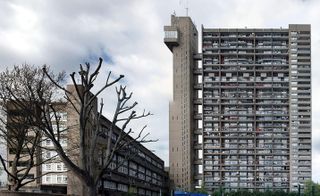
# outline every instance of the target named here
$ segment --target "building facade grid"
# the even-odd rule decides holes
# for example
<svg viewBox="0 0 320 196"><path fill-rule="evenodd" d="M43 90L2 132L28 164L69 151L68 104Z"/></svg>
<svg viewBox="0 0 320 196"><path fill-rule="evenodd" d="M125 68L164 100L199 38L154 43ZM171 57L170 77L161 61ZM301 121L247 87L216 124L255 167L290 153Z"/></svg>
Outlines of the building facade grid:
<svg viewBox="0 0 320 196"><path fill-rule="evenodd" d="M174 31L178 33L167 33L164 41L173 53L174 101L182 107L182 101L174 99L181 94L174 86L190 85L187 81L192 79L191 92L185 92L193 97L190 104L193 109L188 115L192 116L190 133L192 142L184 147L189 149L193 154L188 161L192 166L193 176L188 182L193 185L189 187L179 181L180 170L170 169L170 175L179 189L190 190L204 186L209 192L222 188L229 190L242 189L264 191L268 189L291 191L297 191L299 186L311 178L311 54L310 25L291 25L287 28L267 29L234 29L202 28L201 49L201 55L195 48L188 57L203 62L183 65L176 57L186 52L184 46L186 30L172 22L171 26L165 27L165 31ZM177 126L173 127L175 109L170 106L170 145L179 145L178 140L183 147L184 141L176 137L178 133L183 134L184 129ZM175 70L179 66L193 70L189 75L184 75L178 84L174 82L182 74ZM178 160L170 156L170 167L175 166ZM172 16L172 21L182 21L186 18ZM183 150L174 152L170 149L171 154L184 154ZM188 168L182 166L182 172ZM183 117L178 115L177 119Z"/></svg>

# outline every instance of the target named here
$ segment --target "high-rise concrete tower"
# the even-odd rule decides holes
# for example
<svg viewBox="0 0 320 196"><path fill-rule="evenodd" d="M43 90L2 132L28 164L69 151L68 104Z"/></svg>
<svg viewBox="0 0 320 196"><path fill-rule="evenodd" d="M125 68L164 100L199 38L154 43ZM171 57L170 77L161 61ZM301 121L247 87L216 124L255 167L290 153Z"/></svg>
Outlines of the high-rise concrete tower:
<svg viewBox="0 0 320 196"><path fill-rule="evenodd" d="M173 53L174 99L170 106L170 174L176 185L188 190L204 186L209 192L222 188L228 190L242 189L264 191L268 189L291 191L297 191L299 186L311 178L311 46L310 25L291 25L287 28L243 29L202 28L202 55L197 54L197 38L195 29L189 17L178 17L172 16L172 26L165 27L165 42ZM198 65L196 61L199 56L203 62Z"/></svg>
<svg viewBox="0 0 320 196"><path fill-rule="evenodd" d="M193 101L193 86L194 82L193 69L197 63L192 56L197 53L198 47L198 34L196 28L189 17L176 17L172 15L171 18L171 26L164 26L165 34L164 41L173 54L173 100L170 104L169 124L170 128L169 137L169 145L170 151L169 155L170 169L170 177L174 182L176 187L185 190L190 190L193 186L193 178L194 174L193 161L194 152L193 143L194 138L193 133L194 129L193 120L194 122L193 115L194 108Z"/></svg>

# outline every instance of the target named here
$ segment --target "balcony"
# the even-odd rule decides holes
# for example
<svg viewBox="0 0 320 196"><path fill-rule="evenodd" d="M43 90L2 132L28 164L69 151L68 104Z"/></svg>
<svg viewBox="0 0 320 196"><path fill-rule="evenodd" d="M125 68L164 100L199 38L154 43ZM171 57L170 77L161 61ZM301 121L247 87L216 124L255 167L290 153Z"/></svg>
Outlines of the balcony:
<svg viewBox="0 0 320 196"><path fill-rule="evenodd" d="M164 29L165 33L164 42L171 51L172 51L173 47L175 47L179 45L179 33L176 27L170 26L165 26Z"/></svg>

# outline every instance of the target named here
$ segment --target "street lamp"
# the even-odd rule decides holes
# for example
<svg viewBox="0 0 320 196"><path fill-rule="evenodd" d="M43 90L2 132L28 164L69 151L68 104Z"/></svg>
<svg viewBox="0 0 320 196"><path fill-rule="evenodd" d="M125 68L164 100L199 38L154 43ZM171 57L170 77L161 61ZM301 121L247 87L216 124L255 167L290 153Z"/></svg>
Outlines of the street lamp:
<svg viewBox="0 0 320 196"><path fill-rule="evenodd" d="M298 196L301 196L301 186L302 186L304 185L299 183L298 186Z"/></svg>

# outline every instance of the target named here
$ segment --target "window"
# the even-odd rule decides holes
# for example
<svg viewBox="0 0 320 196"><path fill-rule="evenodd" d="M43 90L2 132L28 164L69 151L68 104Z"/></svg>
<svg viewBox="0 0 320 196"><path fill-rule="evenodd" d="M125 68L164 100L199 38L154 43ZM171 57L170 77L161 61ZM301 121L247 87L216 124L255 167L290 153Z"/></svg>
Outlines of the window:
<svg viewBox="0 0 320 196"><path fill-rule="evenodd" d="M118 156L118 164L121 165L127 166L128 164L128 160L125 160L125 158L121 156Z"/></svg>
<svg viewBox="0 0 320 196"><path fill-rule="evenodd" d="M133 162L130 162L129 166L131 167L129 168L136 169L137 169L137 164Z"/></svg>
<svg viewBox="0 0 320 196"><path fill-rule="evenodd" d="M203 141L202 136L203 135L198 135L198 144L202 144Z"/></svg>
<svg viewBox="0 0 320 196"><path fill-rule="evenodd" d="M60 139L60 144L63 146L67 146L67 139L63 138L65 139Z"/></svg>
<svg viewBox="0 0 320 196"><path fill-rule="evenodd" d="M291 59L291 63L297 63L297 59Z"/></svg>
<svg viewBox="0 0 320 196"><path fill-rule="evenodd" d="M63 163L62 162L63 168L63 170L66 171L67 169L66 165Z"/></svg>
<svg viewBox="0 0 320 196"><path fill-rule="evenodd" d="M57 118L57 120L62 121L67 121L67 113L65 112L56 112L56 114L53 113L55 112L50 112L50 117L52 121L56 121L55 115Z"/></svg>
<svg viewBox="0 0 320 196"><path fill-rule="evenodd" d="M146 155L141 151L140 152L140 149L138 153L140 157L145 158Z"/></svg>
<svg viewBox="0 0 320 196"><path fill-rule="evenodd" d="M113 160L108 167L109 169L113 170L117 167L115 162Z"/></svg>
<svg viewBox="0 0 320 196"><path fill-rule="evenodd" d="M118 190L121 191L127 192L128 190L128 185L122 184L118 184Z"/></svg>
<svg viewBox="0 0 320 196"><path fill-rule="evenodd" d="M58 163L57 166L57 171L62 171L62 167L61 163Z"/></svg>
<svg viewBox="0 0 320 196"><path fill-rule="evenodd" d="M46 139L45 141L45 145L48 146L52 145L51 144L51 143L50 139Z"/></svg>
<svg viewBox="0 0 320 196"><path fill-rule="evenodd" d="M146 160L150 162L151 162L151 158L148 156L146 156Z"/></svg>
<svg viewBox="0 0 320 196"><path fill-rule="evenodd" d="M57 125L55 124L52 125L52 129L55 133L57 130Z"/></svg>
<svg viewBox="0 0 320 196"><path fill-rule="evenodd" d="M136 174L136 171L131 169L129 171L129 175L132 176L134 176L135 178Z"/></svg>
<svg viewBox="0 0 320 196"><path fill-rule="evenodd" d="M151 176L151 171L147 169L146 170L146 174L150 176Z"/></svg>
<svg viewBox="0 0 320 196"><path fill-rule="evenodd" d="M202 90L198 90L197 93L197 98L200 98L201 100L202 96Z"/></svg>
<svg viewBox="0 0 320 196"><path fill-rule="evenodd" d="M67 113L65 112L59 112L57 115L59 116L61 121L67 121Z"/></svg>
<svg viewBox="0 0 320 196"><path fill-rule="evenodd" d="M198 113L202 113L202 109L203 111L202 106L202 105L198 105Z"/></svg>
<svg viewBox="0 0 320 196"><path fill-rule="evenodd" d="M138 173L138 178L142 180L145 180L145 175L141 173Z"/></svg>
<svg viewBox="0 0 320 196"><path fill-rule="evenodd" d="M45 182L50 183L51 183L51 177L52 176L48 175L45 177Z"/></svg>
<svg viewBox="0 0 320 196"><path fill-rule="evenodd" d="M138 172L145 173L145 168L139 165L138 169L139 168L138 170L140 171Z"/></svg>
<svg viewBox="0 0 320 196"><path fill-rule="evenodd" d="M45 170L47 171L51 171L51 164L45 164Z"/></svg>
<svg viewBox="0 0 320 196"><path fill-rule="evenodd" d="M203 173L203 166L202 165L198 165L198 173L201 174Z"/></svg>
<svg viewBox="0 0 320 196"><path fill-rule="evenodd" d="M125 166L121 166L118 168L118 172L126 174L128 174L128 168Z"/></svg>
<svg viewBox="0 0 320 196"><path fill-rule="evenodd" d="M178 32L176 31L165 31L165 38L173 38L177 39L178 37Z"/></svg>
<svg viewBox="0 0 320 196"><path fill-rule="evenodd" d="M117 184L111 181L104 181L104 186L105 188L114 189L115 190L117 186L115 185Z"/></svg>
<svg viewBox="0 0 320 196"><path fill-rule="evenodd" d="M198 120L198 127L199 129L203 128L202 124L202 120Z"/></svg>
<svg viewBox="0 0 320 196"><path fill-rule="evenodd" d="M61 132L65 132L67 128L68 127L64 124L60 124L59 127L59 131Z"/></svg>
<svg viewBox="0 0 320 196"><path fill-rule="evenodd" d="M62 183L62 175L57 175L57 183L60 184Z"/></svg>
<svg viewBox="0 0 320 196"><path fill-rule="evenodd" d="M202 159L203 157L203 150L198 150L198 159Z"/></svg>
<svg viewBox="0 0 320 196"><path fill-rule="evenodd" d="M138 190L139 194L144 195L145 194L145 190L140 188L139 187L139 192Z"/></svg>
<svg viewBox="0 0 320 196"><path fill-rule="evenodd" d="M65 175L62 176L63 183L67 183L67 176Z"/></svg>
<svg viewBox="0 0 320 196"><path fill-rule="evenodd" d="M50 152L46 152L45 157L46 158L50 158L51 157L51 153Z"/></svg>

